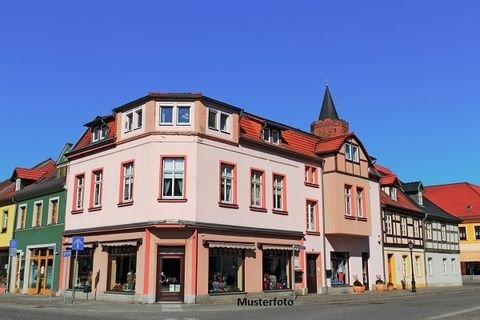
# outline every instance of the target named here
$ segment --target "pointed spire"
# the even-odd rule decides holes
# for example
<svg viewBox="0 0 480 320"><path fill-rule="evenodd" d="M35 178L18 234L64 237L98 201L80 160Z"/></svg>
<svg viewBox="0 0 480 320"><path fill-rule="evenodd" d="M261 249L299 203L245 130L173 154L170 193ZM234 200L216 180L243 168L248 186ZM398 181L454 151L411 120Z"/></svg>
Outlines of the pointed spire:
<svg viewBox="0 0 480 320"><path fill-rule="evenodd" d="M326 88L322 105L321 111L319 116L319 120L331 119L338 120L339 118L338 114L335 107L329 88L328 81L326 83Z"/></svg>

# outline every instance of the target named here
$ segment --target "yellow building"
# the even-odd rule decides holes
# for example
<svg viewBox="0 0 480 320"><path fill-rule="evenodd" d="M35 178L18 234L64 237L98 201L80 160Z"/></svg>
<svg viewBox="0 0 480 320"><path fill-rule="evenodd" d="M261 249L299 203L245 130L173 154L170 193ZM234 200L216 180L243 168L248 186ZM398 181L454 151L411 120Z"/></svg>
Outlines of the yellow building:
<svg viewBox="0 0 480 320"><path fill-rule="evenodd" d="M0 183L0 287L5 286L7 281L7 273L9 257L9 241L13 238L15 215L15 210L16 206L13 201L13 197L15 190L15 184L7 180Z"/></svg>

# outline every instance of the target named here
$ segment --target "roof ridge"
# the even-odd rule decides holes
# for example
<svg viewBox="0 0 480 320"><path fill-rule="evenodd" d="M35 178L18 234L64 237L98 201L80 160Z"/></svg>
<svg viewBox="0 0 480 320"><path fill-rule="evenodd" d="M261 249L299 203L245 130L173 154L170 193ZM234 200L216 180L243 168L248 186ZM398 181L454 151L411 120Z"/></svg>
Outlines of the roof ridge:
<svg viewBox="0 0 480 320"><path fill-rule="evenodd" d="M473 187L473 186L478 187L480 188L480 187L475 185L468 182L466 182L467 186L475 193L479 196L480 196L480 192L479 192L474 188Z"/></svg>
<svg viewBox="0 0 480 320"><path fill-rule="evenodd" d="M437 187L446 186L454 185L469 184L469 183L465 181L463 182L457 182L447 183L431 185L425 186L425 188Z"/></svg>

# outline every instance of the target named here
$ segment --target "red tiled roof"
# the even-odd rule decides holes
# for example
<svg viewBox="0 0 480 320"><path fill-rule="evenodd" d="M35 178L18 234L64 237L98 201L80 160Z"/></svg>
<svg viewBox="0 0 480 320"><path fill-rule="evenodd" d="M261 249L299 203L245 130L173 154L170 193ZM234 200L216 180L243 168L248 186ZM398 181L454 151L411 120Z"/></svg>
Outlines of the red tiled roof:
<svg viewBox="0 0 480 320"><path fill-rule="evenodd" d="M73 152L79 150L88 146L92 144L92 133L93 135L91 128L88 128L84 133L77 143L75 144L70 152ZM107 133L106 139L113 138L117 137L116 136L116 125L115 118L113 117L108 117L106 120L108 128Z"/></svg>
<svg viewBox="0 0 480 320"><path fill-rule="evenodd" d="M315 151L320 154L325 153L335 152L339 150L341 150L340 149L344 143L346 138L353 136L353 133L350 132L348 133L332 137L325 140L324 140L316 146Z"/></svg>
<svg viewBox="0 0 480 320"><path fill-rule="evenodd" d="M447 212L455 216L463 219L480 217L480 187L466 182L460 183L429 186L425 187L424 196Z"/></svg>
<svg viewBox="0 0 480 320"><path fill-rule="evenodd" d="M12 176L12 177L16 177L21 179L37 181L47 172L45 170L35 169L31 169L16 167Z"/></svg>
<svg viewBox="0 0 480 320"><path fill-rule="evenodd" d="M385 175L387 176L382 176L380 180L380 183L382 186L387 185L391 185L395 184L395 183L398 179L397 180L397 176L393 175Z"/></svg>
<svg viewBox="0 0 480 320"><path fill-rule="evenodd" d="M382 205L386 205L391 206L402 209L412 211L419 213L423 212L415 205L413 203L409 198L408 196L404 194L401 190L397 190L397 201L392 200L385 192L381 191L381 201Z"/></svg>
<svg viewBox="0 0 480 320"><path fill-rule="evenodd" d="M281 143L278 145L271 145L281 149L313 157L318 157L314 151L319 139L311 135L292 129L288 129L281 130ZM253 141L264 143L262 136L262 131L264 120L250 115L245 115L240 118L241 137Z"/></svg>
<svg viewBox="0 0 480 320"><path fill-rule="evenodd" d="M381 173L385 175L395 175L390 169L378 164L375 164L374 167Z"/></svg>
<svg viewBox="0 0 480 320"><path fill-rule="evenodd" d="M388 185L392 185L396 183L395 182L399 183L398 178L393 171L388 168L385 167L378 164L373 165L377 171L381 174L380 185L384 186Z"/></svg>

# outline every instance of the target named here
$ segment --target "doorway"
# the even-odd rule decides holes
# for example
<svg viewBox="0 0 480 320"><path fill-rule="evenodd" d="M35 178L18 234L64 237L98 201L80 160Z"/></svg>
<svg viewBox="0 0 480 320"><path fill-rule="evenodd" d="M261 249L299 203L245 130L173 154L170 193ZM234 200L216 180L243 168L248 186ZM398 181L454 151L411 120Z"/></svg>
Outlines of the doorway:
<svg viewBox="0 0 480 320"><path fill-rule="evenodd" d="M366 290L369 290L369 274L368 267L369 253L362 253L362 272L363 284Z"/></svg>
<svg viewBox="0 0 480 320"><path fill-rule="evenodd" d="M53 250L46 248L40 248L36 249L32 249L30 258L29 262L28 283L28 294L35 294L46 295L50 294L50 290L52 289L53 265Z"/></svg>
<svg viewBox="0 0 480 320"><path fill-rule="evenodd" d="M388 282L390 283L394 283L393 271L393 254L388 254L387 258L388 268Z"/></svg>
<svg viewBox="0 0 480 320"><path fill-rule="evenodd" d="M307 254L307 283L308 293L311 294L316 294L317 292L317 265L316 263L318 256L317 254Z"/></svg>
<svg viewBox="0 0 480 320"><path fill-rule="evenodd" d="M185 247L158 247L157 268L156 301L175 301L184 302L184 257Z"/></svg>

